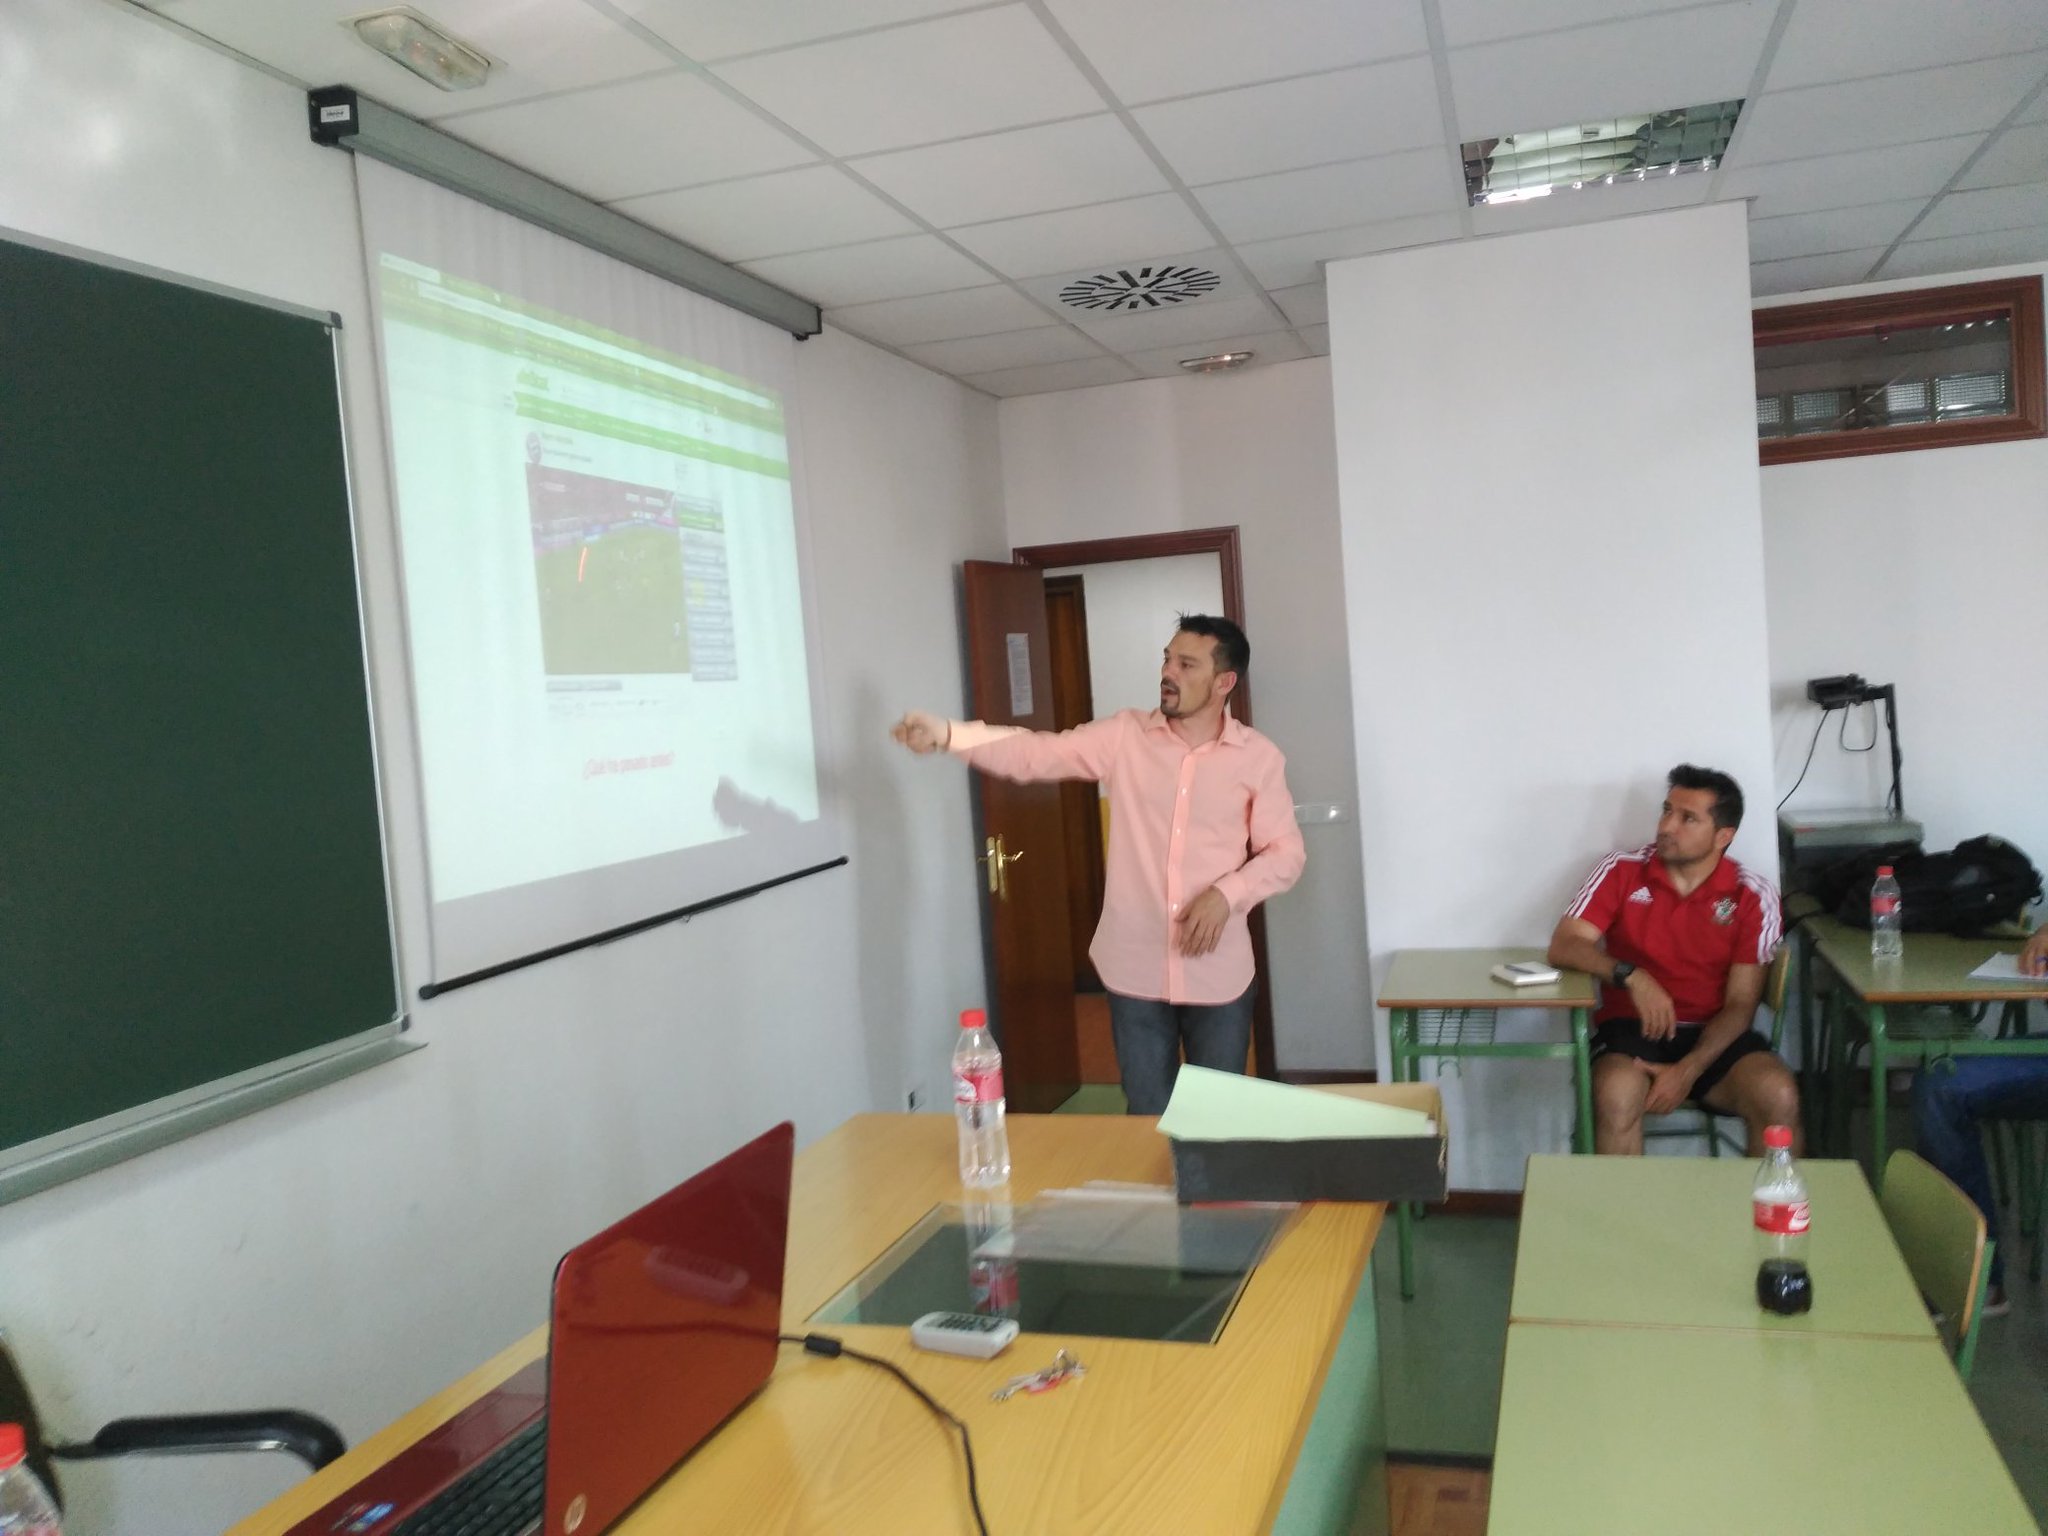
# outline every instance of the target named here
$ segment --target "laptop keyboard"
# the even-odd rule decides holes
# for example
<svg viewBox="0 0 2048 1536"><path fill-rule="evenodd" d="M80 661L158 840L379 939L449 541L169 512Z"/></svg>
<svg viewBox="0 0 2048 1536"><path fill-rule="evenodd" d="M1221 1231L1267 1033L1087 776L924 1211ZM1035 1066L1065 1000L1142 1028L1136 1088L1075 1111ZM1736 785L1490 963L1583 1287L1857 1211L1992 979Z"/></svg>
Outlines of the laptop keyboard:
<svg viewBox="0 0 2048 1536"><path fill-rule="evenodd" d="M542 1517L547 1420L543 1416L393 1529L389 1536L512 1536L538 1524Z"/></svg>

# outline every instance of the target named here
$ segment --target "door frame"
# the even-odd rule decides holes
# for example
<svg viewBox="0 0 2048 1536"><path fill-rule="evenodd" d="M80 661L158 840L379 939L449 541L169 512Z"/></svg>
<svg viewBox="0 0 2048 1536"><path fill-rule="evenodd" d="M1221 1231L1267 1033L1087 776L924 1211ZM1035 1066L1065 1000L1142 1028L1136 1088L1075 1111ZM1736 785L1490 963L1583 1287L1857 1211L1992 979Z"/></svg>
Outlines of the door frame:
<svg viewBox="0 0 2048 1536"><path fill-rule="evenodd" d="M1013 564L1046 569L1194 554L1214 554L1219 560L1224 616L1243 628L1245 622L1240 533L1235 525L1012 548ZM1279 1076L1274 1043L1263 903L1251 912L1248 923L1259 981L1255 1002L1253 1032L1259 1075L1267 1077ZM1253 724L1250 681L1242 677L1232 696L1232 714L1247 727Z"/></svg>

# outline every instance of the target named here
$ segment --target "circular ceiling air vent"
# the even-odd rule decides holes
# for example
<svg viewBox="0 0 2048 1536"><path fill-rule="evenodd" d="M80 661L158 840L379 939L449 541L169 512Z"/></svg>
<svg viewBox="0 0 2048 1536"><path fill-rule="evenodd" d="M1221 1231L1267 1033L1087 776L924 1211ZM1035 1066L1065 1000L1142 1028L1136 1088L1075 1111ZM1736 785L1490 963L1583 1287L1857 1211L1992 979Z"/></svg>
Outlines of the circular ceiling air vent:
<svg viewBox="0 0 2048 1536"><path fill-rule="evenodd" d="M1100 273L1070 282L1059 290L1060 302L1070 307L1100 312L1141 311L1165 308L1204 298L1221 285L1222 277L1213 271L1196 266L1148 265Z"/></svg>

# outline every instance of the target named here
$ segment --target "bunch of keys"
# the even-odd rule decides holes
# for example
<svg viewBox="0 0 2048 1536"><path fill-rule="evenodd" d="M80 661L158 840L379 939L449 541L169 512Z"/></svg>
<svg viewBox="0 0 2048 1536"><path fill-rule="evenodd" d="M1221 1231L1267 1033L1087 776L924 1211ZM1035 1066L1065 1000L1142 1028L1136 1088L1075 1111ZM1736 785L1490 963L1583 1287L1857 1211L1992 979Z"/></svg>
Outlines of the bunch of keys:
<svg viewBox="0 0 2048 1536"><path fill-rule="evenodd" d="M1065 1349L1060 1349L1052 1365L1042 1370L1016 1377L991 1394L994 1401L1004 1401L1020 1392L1035 1394L1043 1393L1085 1374L1085 1366Z"/></svg>

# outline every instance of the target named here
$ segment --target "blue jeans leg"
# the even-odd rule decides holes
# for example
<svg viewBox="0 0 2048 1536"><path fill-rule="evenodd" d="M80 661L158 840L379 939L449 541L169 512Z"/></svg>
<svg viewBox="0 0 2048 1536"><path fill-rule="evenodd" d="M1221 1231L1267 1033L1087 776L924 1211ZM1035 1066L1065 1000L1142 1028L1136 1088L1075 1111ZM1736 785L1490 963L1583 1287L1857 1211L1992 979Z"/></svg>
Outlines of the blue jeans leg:
<svg viewBox="0 0 2048 1536"><path fill-rule="evenodd" d="M1983 1119L2048 1117L2048 1057L1967 1056L1929 1063L1915 1076L1914 1105L1919 1151L1975 1201L1986 1220L1988 1238L1998 1240L1998 1220L1982 1138ZM2002 1243L1993 1256L1991 1284L2003 1286L2004 1251Z"/></svg>
<svg viewBox="0 0 2048 1536"><path fill-rule="evenodd" d="M1238 999L1219 1005L1178 1005L1108 993L1113 1038L1129 1114L1162 1114L1171 1095L1184 1043L1186 1059L1196 1065L1241 1073L1246 1068L1256 983Z"/></svg>

